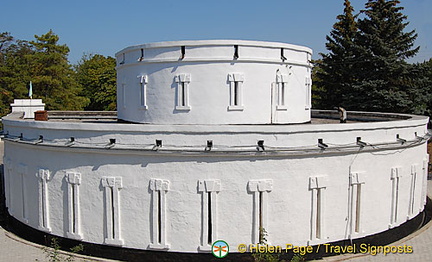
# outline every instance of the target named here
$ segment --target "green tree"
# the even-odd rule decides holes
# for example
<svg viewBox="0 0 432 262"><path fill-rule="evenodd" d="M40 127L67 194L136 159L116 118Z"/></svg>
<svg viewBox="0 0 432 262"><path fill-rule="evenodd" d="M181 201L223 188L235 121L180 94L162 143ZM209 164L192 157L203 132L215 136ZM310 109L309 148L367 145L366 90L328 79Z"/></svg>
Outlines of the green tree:
<svg viewBox="0 0 432 262"><path fill-rule="evenodd" d="M82 95L90 99L90 104L84 109L89 110L116 110L116 61L114 58L96 54L97 55L85 55L75 69L76 71L76 79L82 90Z"/></svg>
<svg viewBox="0 0 432 262"><path fill-rule="evenodd" d="M0 116L2 116L8 113L7 107L6 106L10 96L10 92L8 91L7 86L5 79L8 73L7 66L6 68L7 62L6 64L7 56L6 51L12 42L13 38L9 32L4 32L0 33Z"/></svg>
<svg viewBox="0 0 432 262"><path fill-rule="evenodd" d="M13 101L14 98L26 98L28 94L28 85L31 78L30 74L31 70L29 60L29 56L35 52L29 42L21 40L15 40L10 33L0 33L0 115L2 116L10 112L10 105Z"/></svg>
<svg viewBox="0 0 432 262"><path fill-rule="evenodd" d="M353 14L354 10L349 0L344 0L344 10L343 14L337 16L338 21L334 24L331 32L326 37L327 42L326 47L329 52L328 54L320 54L323 58L315 62L317 66L314 72L315 77L316 93L319 98L318 106L322 108L332 108L335 106L348 106L345 102L345 95L352 85L354 80L352 72L356 57L355 39L357 32L357 23Z"/></svg>
<svg viewBox="0 0 432 262"><path fill-rule="evenodd" d="M0 52L1 52L9 46L13 40L13 38L10 33L11 32L3 32L1 33L0 34ZM3 57L0 57L0 63L4 62L2 61Z"/></svg>
<svg viewBox="0 0 432 262"><path fill-rule="evenodd" d="M74 72L68 62L67 57L70 49L65 45L58 45L59 37L51 30L47 33L40 36L35 35L36 40L29 43L34 46L35 52L29 55L29 62L31 66L31 75L33 83L33 89L34 97L38 98L42 98L45 103L48 110L82 110L88 104L89 100L79 95L81 91L74 77Z"/></svg>
<svg viewBox="0 0 432 262"><path fill-rule="evenodd" d="M359 32L356 37L355 41L358 52L358 56L352 72L355 78L355 82L347 96L347 103L349 103L349 109L379 111L412 112L416 101L412 100L411 94L416 87L414 84L412 71L416 69L404 60L414 56L418 52L419 47L413 48L417 35L414 30L407 32L404 31L408 24L406 16L402 14L403 7L399 6L400 1L396 0L369 0L366 4L366 9L361 12L366 16L358 21Z"/></svg>
<svg viewBox="0 0 432 262"><path fill-rule="evenodd" d="M430 60L420 64L416 65L419 69L416 73L418 76L417 80L422 82L419 84L421 84L423 88L423 92L425 100L425 112L424 114L430 116L428 117L432 117L432 57Z"/></svg>

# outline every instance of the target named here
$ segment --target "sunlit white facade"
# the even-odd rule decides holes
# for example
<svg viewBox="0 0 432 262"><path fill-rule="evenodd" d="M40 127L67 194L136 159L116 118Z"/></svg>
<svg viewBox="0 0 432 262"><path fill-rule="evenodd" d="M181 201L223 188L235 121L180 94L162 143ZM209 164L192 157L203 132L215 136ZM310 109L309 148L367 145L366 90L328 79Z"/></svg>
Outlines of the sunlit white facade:
<svg viewBox="0 0 432 262"><path fill-rule="evenodd" d="M367 236L398 226L419 214L425 206L428 157L426 151L427 117L391 114L375 114L379 121L323 124L311 123L310 90L311 51L307 48L279 43L222 40L218 41L188 41L148 44L126 48L116 54L118 65L118 119L125 123L96 121L64 121L60 120L38 121L21 119L17 112L3 118L5 133L5 170L6 204L11 215L29 226L58 236L99 244L165 252L209 252L213 242L221 238L234 247L241 243L250 244L259 242L259 228L265 228L271 245L311 245Z"/></svg>

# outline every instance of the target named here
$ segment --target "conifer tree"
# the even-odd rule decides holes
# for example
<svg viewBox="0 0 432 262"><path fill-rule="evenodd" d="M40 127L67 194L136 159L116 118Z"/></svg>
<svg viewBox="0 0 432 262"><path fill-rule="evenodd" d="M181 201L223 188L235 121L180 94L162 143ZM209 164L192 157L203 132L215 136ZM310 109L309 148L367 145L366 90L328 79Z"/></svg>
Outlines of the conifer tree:
<svg viewBox="0 0 432 262"><path fill-rule="evenodd" d="M36 98L42 98L46 104L47 110L82 110L88 103L88 99L79 95L80 89L73 76L74 72L68 62L67 57L70 49L65 45L58 45L59 37L51 30L47 33L40 36L35 35L36 41L29 42L34 46L35 51L30 57L30 61L32 69L33 92Z"/></svg>
<svg viewBox="0 0 432 262"><path fill-rule="evenodd" d="M407 85L411 87L406 91L409 98L411 109L408 113L421 114L432 116L432 59L428 61L430 62L418 63L410 65L410 78L404 81L409 81Z"/></svg>
<svg viewBox="0 0 432 262"><path fill-rule="evenodd" d="M12 43L13 39L12 35L8 32L3 32L1 33L0 34L0 51L3 55L3 52L2 51L6 49ZM2 56L0 56L0 64L4 63L3 62Z"/></svg>
<svg viewBox="0 0 432 262"><path fill-rule="evenodd" d="M326 36L327 42L326 47L329 52L328 54L320 54L323 58L317 62L319 68L316 72L316 85L320 99L319 107L331 109L335 106L347 106L345 102L345 95L347 91L351 86L354 80L352 75L353 67L356 57L356 51L354 42L357 32L357 25L353 14L354 10L349 0L344 0L344 10L343 14L337 16L338 21L334 24L330 35Z"/></svg>
<svg viewBox="0 0 432 262"><path fill-rule="evenodd" d="M414 30L407 32L404 31L409 22L404 22L408 17L402 14L403 7L399 6L400 1L396 0L369 0L366 4L366 10L361 11L366 16L358 21L359 32L355 40L358 52L358 54L353 72L356 82L352 87L347 95L351 110L387 111L392 112L411 112L414 103L409 94L414 87L411 80L412 74L411 75L412 66L404 60L415 55L418 51L419 47L413 48L414 42L417 36Z"/></svg>

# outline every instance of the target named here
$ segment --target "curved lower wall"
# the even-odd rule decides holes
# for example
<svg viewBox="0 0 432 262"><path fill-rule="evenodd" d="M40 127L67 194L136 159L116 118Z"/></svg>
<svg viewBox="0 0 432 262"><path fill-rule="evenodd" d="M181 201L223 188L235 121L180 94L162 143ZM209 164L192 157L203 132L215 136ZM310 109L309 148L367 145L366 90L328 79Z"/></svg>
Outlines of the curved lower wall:
<svg viewBox="0 0 432 262"><path fill-rule="evenodd" d="M223 239L232 246L259 242L259 227L265 228L271 245L309 245L363 237L395 227L422 212L426 199L427 157L425 139L427 118L413 117L408 120L367 123L283 126L193 126L159 126L132 124L104 124L24 121L9 116L3 119L7 136L5 140L5 169L6 203L12 216L32 227L60 236L94 243L121 246L131 248L185 252L205 252L210 250L212 241ZM329 148L321 149L316 144L320 138ZM205 149L207 139L213 141L213 147ZM357 145L357 137L368 144L362 146ZM155 146L155 139L162 140L162 147ZM264 141L264 151L256 143L260 140ZM117 140L109 144L109 138Z"/></svg>

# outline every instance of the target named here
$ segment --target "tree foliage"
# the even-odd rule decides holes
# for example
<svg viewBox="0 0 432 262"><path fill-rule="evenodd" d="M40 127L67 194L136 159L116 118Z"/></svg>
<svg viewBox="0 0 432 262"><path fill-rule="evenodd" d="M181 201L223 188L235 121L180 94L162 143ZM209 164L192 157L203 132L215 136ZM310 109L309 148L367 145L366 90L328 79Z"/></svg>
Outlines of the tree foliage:
<svg viewBox="0 0 432 262"><path fill-rule="evenodd" d="M426 101L424 106L425 108L425 114L429 116L430 118L432 115L432 57L430 60L420 64L415 65L420 69L416 72L419 76L420 76L418 81L419 81L423 88L422 87L423 92L425 95L425 101Z"/></svg>
<svg viewBox="0 0 432 262"><path fill-rule="evenodd" d="M5 116L10 110L10 105L14 99L21 99L28 98L28 91L30 80L33 84L33 98L42 98L45 103L48 110L82 110L88 103L89 99L80 95L81 90L74 77L75 73L72 68L67 59L69 48L65 45L58 44L59 38L51 29L48 33L40 36L35 35L35 40L31 41L20 40L14 39L12 35L8 32L0 33L0 114Z"/></svg>
<svg viewBox="0 0 432 262"><path fill-rule="evenodd" d="M14 98L24 98L28 92L26 86L29 82L31 77L31 69L29 61L30 56L35 52L29 42L21 40L15 40L10 33L5 32L0 34L0 114L4 115L9 112L10 103L12 103Z"/></svg>
<svg viewBox="0 0 432 262"><path fill-rule="evenodd" d="M82 88L82 95L90 99L90 104L84 108L87 110L116 110L116 69L115 71L116 61L114 58L96 54L97 55L85 55L76 67L76 77L77 81Z"/></svg>
<svg viewBox="0 0 432 262"><path fill-rule="evenodd" d="M353 10L350 6L349 0L345 0L345 7L343 15L338 16L338 20L327 39L328 54L322 54L322 61L317 63L316 75L318 90L322 91L319 106L326 108L331 108L335 106L342 106L350 110L385 111L392 112L423 113L427 108L427 98L430 91L429 79L424 74L428 69L426 65L406 63L406 59L411 58L419 51L419 47L413 47L417 35L414 30L405 33L407 16L402 13L403 7L399 6L400 0L368 0L360 14L356 16L352 15Z"/></svg>
<svg viewBox="0 0 432 262"><path fill-rule="evenodd" d="M368 92L368 101L358 101L354 106L359 109L370 109L384 111L410 112L413 105L413 101L409 99L410 88L413 88L411 79L413 67L404 60L411 57L418 53L419 47L413 48L414 42L417 36L414 30L410 32L403 32L409 22L403 22L408 18L401 13L403 7L397 6L401 1L393 0L369 0L366 4L367 9L363 11L366 17L358 21L359 31L357 39L360 60L357 62L355 72L358 79L354 86L353 90L364 91Z"/></svg>
<svg viewBox="0 0 432 262"><path fill-rule="evenodd" d="M344 96L353 81L353 74L352 76L353 67L356 57L355 43L354 43L357 32L357 25L354 14L353 16L354 9L351 5L350 1L346 0L344 2L344 13L337 16L338 21L334 24L330 35L326 36L327 41L326 48L331 52L327 54L320 54L323 60L317 61L319 66L316 68L315 81L317 84L318 90L318 94L322 102L320 106L326 108L330 108L336 105L344 105Z"/></svg>
<svg viewBox="0 0 432 262"><path fill-rule="evenodd" d="M81 90L74 77L74 72L71 66L68 62L67 57L69 50L67 46L58 44L59 37L50 30L48 33L40 36L35 35L36 41L30 41L36 51L30 56L30 60L34 90L33 90L37 97L43 98L49 110L82 110L88 103L88 99L79 95Z"/></svg>

